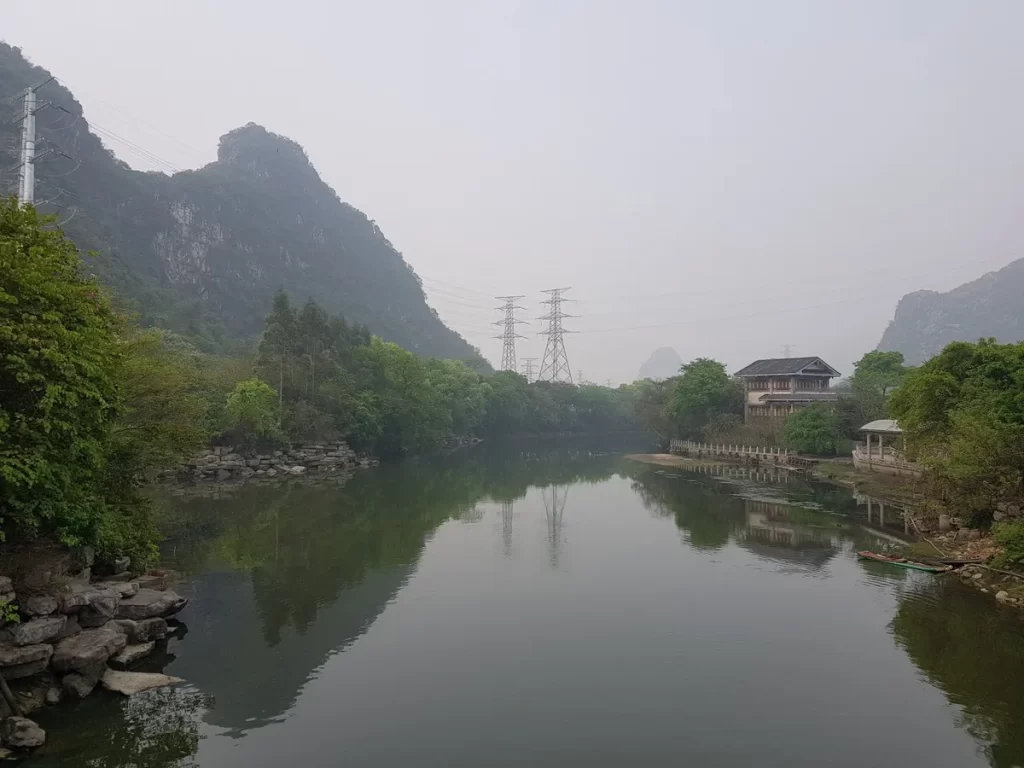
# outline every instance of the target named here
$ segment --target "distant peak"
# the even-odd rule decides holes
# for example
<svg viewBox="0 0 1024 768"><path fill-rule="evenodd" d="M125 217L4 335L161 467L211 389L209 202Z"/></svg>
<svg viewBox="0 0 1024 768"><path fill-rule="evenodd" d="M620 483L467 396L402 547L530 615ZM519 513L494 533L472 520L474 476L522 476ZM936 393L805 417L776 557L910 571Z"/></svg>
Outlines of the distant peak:
<svg viewBox="0 0 1024 768"><path fill-rule="evenodd" d="M288 166L313 168L305 151L297 142L286 137L269 131L263 126L251 122L243 126L232 130L220 138L218 149L218 161L222 163L247 167L253 170L262 170L268 172Z"/></svg>

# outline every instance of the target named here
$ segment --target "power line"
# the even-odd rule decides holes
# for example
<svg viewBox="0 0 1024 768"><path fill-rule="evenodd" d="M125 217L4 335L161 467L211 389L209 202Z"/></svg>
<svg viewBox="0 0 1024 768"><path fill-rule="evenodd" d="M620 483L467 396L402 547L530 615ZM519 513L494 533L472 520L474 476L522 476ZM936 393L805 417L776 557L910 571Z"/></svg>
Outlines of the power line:
<svg viewBox="0 0 1024 768"><path fill-rule="evenodd" d="M503 350L500 370L513 372L517 372L515 344L516 338L526 338L517 334L515 330L516 323L525 323L526 321L516 320L515 315L515 309L526 309L516 305L515 301L525 297L521 295L505 296L494 297L506 302L503 306L495 309L505 312L503 319L495 322L494 325L503 325L503 334L493 337L503 340Z"/></svg>
<svg viewBox="0 0 1024 768"><path fill-rule="evenodd" d="M562 293L571 289L567 288L558 288L541 291L551 297L542 303L551 305L550 313L537 319L548 320L548 329L539 333L548 337L539 373L538 380L546 379L555 382L563 382L574 383L563 338L563 334L574 332L564 329L562 322L565 317L574 317L564 313L560 307L564 300Z"/></svg>

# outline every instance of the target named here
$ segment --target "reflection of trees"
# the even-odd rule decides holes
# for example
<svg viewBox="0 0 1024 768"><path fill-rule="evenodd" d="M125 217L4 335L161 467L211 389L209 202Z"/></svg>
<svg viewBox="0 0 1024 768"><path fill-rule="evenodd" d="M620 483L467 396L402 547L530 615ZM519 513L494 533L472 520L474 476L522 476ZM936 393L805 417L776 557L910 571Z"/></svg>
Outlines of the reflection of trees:
<svg viewBox="0 0 1024 768"><path fill-rule="evenodd" d="M93 696L72 710L57 708L42 723L50 735L46 747L34 756L32 765L45 766L132 766L136 768L188 768L197 764L191 759L196 754L201 737L199 733L202 714L210 704L205 696L187 689L169 688L156 690L118 700L114 707L101 696Z"/></svg>
<svg viewBox="0 0 1024 768"><path fill-rule="evenodd" d="M918 668L962 710L961 726L983 743L990 764L995 768L1008 768L1024 765L1024 658L1019 628L1011 619L993 608L985 598L968 592L956 583L938 582L932 587L903 595L892 627L896 638Z"/></svg>
<svg viewBox="0 0 1024 768"><path fill-rule="evenodd" d="M743 501L736 497L724 495L712 487L697 483L686 482L652 471L641 470L634 473L633 487L647 508L661 515L672 517L679 529L687 533L689 543L697 549L718 549L727 544L731 535L744 524Z"/></svg>

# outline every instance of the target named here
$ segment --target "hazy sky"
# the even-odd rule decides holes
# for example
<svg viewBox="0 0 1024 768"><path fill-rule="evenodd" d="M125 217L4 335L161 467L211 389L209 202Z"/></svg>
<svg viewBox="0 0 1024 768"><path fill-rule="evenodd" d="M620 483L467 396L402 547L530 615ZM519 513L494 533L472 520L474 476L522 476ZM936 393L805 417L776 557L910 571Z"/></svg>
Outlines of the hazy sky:
<svg viewBox="0 0 1024 768"><path fill-rule="evenodd" d="M531 319L542 313L540 289L572 285L569 361L591 381L630 381L655 346L672 345L684 359L713 355L734 369L758 357L818 354L845 373L859 356L876 345L902 294L921 288L946 290L1023 255L1024 147L1024 3L1019 0L704 0L453 1L271 2L263 0L55 3L5 0L0 36L64 80L83 104L87 117L182 169L212 161L219 135L252 120L301 142L327 183L377 222L424 280L433 307L496 363L501 343L490 338L495 294L522 293ZM536 319L518 348L520 357L543 355ZM155 167L120 144L107 144L135 168Z"/></svg>

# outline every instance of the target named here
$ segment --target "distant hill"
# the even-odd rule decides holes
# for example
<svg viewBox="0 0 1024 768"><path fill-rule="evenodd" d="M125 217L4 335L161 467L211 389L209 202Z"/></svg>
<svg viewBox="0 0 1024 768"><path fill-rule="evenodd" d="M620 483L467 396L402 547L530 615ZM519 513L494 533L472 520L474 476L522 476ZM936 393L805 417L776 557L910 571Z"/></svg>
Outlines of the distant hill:
<svg viewBox="0 0 1024 768"><path fill-rule="evenodd" d="M998 341L1006 343L1024 340L1024 259L1020 259L999 270L985 275L948 292L918 291L904 296L898 304L894 318L882 336L878 349L885 351L901 351L909 364L920 364L941 351L951 341L974 341L983 337L995 337Z"/></svg>
<svg viewBox="0 0 1024 768"><path fill-rule="evenodd" d="M638 379L664 379L677 375L683 362L677 352L672 347L661 347L653 351L648 360L640 367Z"/></svg>
<svg viewBox="0 0 1024 768"><path fill-rule="evenodd" d="M81 250L98 252L93 268L145 322L183 332L207 348L217 348L236 340L256 337L275 291L284 287L300 304L309 296L329 310L368 326L372 332L421 355L479 360L477 350L445 325L428 305L418 277L372 219L342 200L319 176L300 144L252 123L221 136L217 160L201 169L167 174L134 171L107 151L82 115L82 107L58 81L39 89L38 100L54 103L38 113L39 150L62 149L72 160L53 154L37 163L37 200L42 211L58 213L65 230ZM17 49L0 42L0 98L14 97L0 124L0 168L17 166L20 124L6 121L20 112L19 92L48 80L50 73L29 63ZM4 194L14 192L12 174L6 176Z"/></svg>

